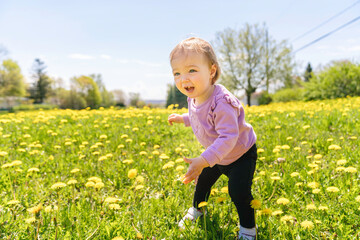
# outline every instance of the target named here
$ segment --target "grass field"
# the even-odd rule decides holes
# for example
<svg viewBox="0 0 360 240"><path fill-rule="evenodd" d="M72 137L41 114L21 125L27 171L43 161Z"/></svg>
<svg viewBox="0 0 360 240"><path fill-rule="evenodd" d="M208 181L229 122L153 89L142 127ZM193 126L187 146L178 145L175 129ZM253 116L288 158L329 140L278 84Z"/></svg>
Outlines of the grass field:
<svg viewBox="0 0 360 240"><path fill-rule="evenodd" d="M182 161L182 156L197 157L203 150L196 140L191 129L180 125L168 126L167 117L171 112L184 113L185 109L145 109L60 110L24 112L0 115L0 239L207 239L235 239L238 225L237 213L228 196L226 176L222 176L215 185L206 207L207 215L183 232L177 228L177 223L191 205L194 188L193 184L185 185L179 180L186 171L188 165ZM258 228L258 239L360 239L360 194L359 169L360 98L341 99L312 102L303 102L262 106L246 107L246 120L252 124L258 136L257 144L259 157L253 183L253 195L262 205L257 204L256 221Z"/></svg>

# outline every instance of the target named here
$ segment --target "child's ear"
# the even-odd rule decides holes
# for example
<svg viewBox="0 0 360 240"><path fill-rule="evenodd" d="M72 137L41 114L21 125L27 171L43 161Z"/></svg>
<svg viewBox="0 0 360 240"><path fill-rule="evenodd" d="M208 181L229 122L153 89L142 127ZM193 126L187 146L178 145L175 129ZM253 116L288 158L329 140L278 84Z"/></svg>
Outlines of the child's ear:
<svg viewBox="0 0 360 240"><path fill-rule="evenodd" d="M217 68L215 64L212 64L211 68L210 69L210 73L212 80L215 76L217 71Z"/></svg>

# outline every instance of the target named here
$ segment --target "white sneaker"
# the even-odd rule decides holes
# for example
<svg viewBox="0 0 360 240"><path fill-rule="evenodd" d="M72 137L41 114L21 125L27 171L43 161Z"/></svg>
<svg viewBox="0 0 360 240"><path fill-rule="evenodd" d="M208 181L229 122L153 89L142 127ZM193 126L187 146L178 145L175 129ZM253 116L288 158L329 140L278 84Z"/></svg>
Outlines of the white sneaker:
<svg viewBox="0 0 360 240"><path fill-rule="evenodd" d="M193 207L190 207L187 212L187 213L181 220L178 224L178 225L181 229L185 229L185 221L187 220L191 220L189 221L195 222L199 217L203 215L203 213L199 210Z"/></svg>
<svg viewBox="0 0 360 240"><path fill-rule="evenodd" d="M237 239L242 240L256 240L256 234L255 236L246 234L244 233L239 233L239 238Z"/></svg>
<svg viewBox="0 0 360 240"><path fill-rule="evenodd" d="M240 225L240 229L238 239L241 240L256 240L256 230L255 226L254 228L247 229L249 228L245 228L241 226Z"/></svg>

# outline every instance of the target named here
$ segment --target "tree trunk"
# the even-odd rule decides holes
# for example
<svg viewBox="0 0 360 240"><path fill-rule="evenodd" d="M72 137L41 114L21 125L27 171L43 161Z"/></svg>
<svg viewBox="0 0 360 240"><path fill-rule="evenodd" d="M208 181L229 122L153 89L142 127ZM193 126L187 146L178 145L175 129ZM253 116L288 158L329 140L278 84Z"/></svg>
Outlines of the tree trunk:
<svg viewBox="0 0 360 240"><path fill-rule="evenodd" d="M247 102L248 106L251 106L251 93L246 93L247 98Z"/></svg>

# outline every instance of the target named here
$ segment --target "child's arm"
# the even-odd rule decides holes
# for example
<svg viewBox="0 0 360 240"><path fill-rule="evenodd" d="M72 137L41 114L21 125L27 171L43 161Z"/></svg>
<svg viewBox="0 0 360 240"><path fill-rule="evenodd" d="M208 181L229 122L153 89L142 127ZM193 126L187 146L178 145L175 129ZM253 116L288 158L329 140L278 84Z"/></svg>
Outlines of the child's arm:
<svg viewBox="0 0 360 240"><path fill-rule="evenodd" d="M173 125L173 123L184 123L184 120L182 115L176 114L171 114L170 116L169 114L168 121L170 125Z"/></svg>

